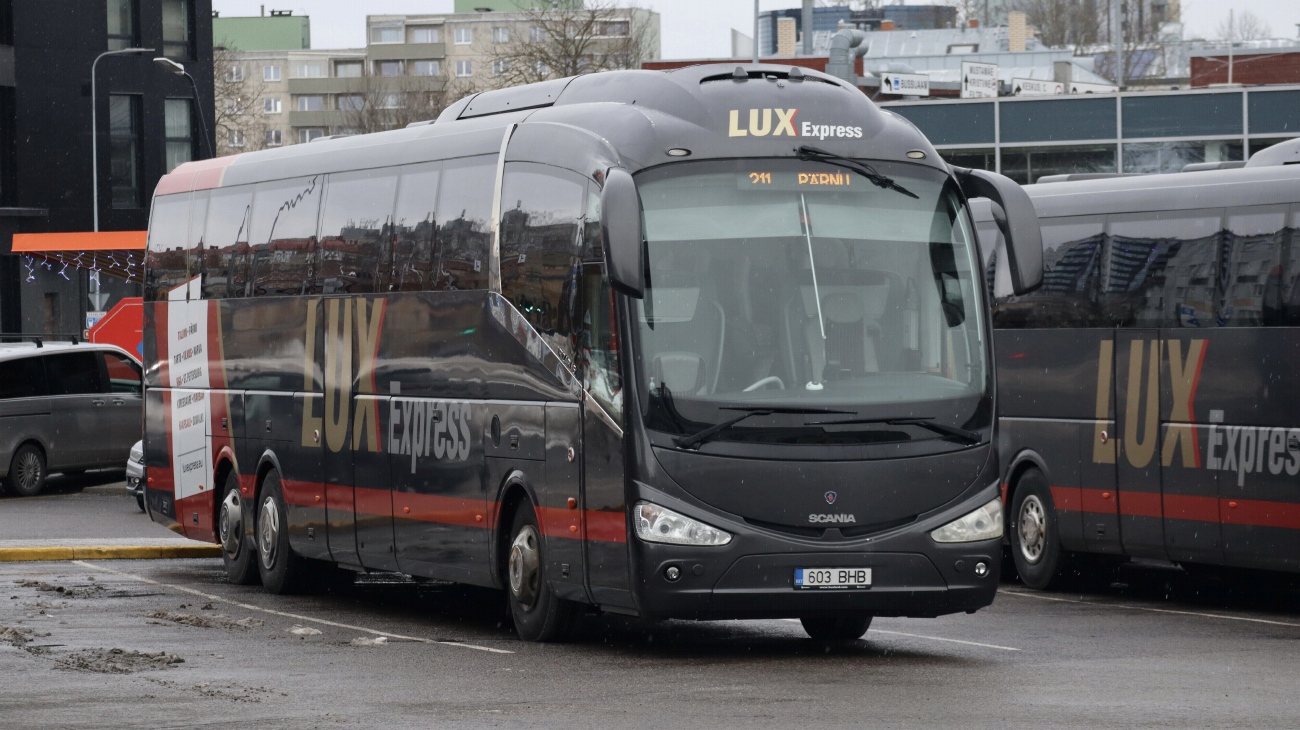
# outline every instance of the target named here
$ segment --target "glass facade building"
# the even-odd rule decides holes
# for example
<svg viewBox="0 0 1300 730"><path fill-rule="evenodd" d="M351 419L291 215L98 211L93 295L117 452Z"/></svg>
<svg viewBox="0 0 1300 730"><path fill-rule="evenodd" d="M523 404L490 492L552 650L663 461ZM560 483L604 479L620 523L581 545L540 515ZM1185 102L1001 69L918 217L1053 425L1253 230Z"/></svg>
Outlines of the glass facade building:
<svg viewBox="0 0 1300 730"><path fill-rule="evenodd" d="M998 171L1025 185L1047 175L1071 173L1137 173L1176 172L1191 163L1243 160L1263 148L1300 135L1300 86L1267 87L977 100L958 100L885 103L881 106L908 118L930 139L946 160L956 165Z"/></svg>

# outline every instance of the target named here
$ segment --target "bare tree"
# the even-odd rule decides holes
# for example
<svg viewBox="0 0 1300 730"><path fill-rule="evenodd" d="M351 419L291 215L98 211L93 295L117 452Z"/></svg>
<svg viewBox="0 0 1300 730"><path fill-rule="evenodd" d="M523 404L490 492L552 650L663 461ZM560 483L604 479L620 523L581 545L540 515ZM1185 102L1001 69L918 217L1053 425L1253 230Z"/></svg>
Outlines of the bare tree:
<svg viewBox="0 0 1300 730"><path fill-rule="evenodd" d="M1089 46L1098 43L1100 21L1105 16L1104 8L1099 8L1097 0L1009 0L1006 4L1007 10L1024 12L1028 24L1036 29L1036 36L1045 46L1055 48Z"/></svg>
<svg viewBox="0 0 1300 730"><path fill-rule="evenodd" d="M586 6L528 10L521 14L528 31L510 42L497 44L492 56L492 72L498 86L510 86L607 70L637 68L653 53L654 31L646 20L648 15L634 6L618 6L611 0L591 0Z"/></svg>
<svg viewBox="0 0 1300 730"><path fill-rule="evenodd" d="M1224 18L1216 25L1216 34L1219 39L1238 41L1266 39L1272 37L1271 27L1263 20L1248 10L1244 10Z"/></svg>
<svg viewBox="0 0 1300 730"><path fill-rule="evenodd" d="M242 60L236 50L216 46L213 50L214 105L214 126L217 155L221 156L259 149L264 146L267 125L261 109L257 106L266 88L266 83L259 74L252 73L251 65Z"/></svg>
<svg viewBox="0 0 1300 730"><path fill-rule="evenodd" d="M434 119L450 104L478 90L469 80L451 77L445 75L436 77L397 77L365 76L362 89L356 93L338 96L348 132L362 134L406 127L410 123Z"/></svg>

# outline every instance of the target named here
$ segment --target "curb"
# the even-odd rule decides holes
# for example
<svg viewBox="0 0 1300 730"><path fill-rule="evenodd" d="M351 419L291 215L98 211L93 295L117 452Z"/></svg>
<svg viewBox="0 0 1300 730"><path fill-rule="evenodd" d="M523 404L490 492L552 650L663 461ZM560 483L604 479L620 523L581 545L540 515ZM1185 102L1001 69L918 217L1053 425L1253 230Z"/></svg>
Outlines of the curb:
<svg viewBox="0 0 1300 730"><path fill-rule="evenodd" d="M223 551L219 545L134 546L130 545L112 546L74 546L22 547L0 548L0 562L62 561L96 559L163 559L220 557Z"/></svg>

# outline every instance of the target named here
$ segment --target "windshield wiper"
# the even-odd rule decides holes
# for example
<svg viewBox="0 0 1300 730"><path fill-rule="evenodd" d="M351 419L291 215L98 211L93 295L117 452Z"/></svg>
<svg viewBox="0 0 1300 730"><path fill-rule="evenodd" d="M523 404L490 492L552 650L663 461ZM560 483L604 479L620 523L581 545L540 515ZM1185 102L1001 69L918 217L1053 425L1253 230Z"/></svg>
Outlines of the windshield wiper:
<svg viewBox="0 0 1300 730"><path fill-rule="evenodd" d="M930 417L918 417L916 418L868 418L831 421L812 422L805 424L811 426L829 426L879 423L886 425L911 425L926 429L967 445L972 445L980 443L982 439L979 433L958 427L936 422Z"/></svg>
<svg viewBox="0 0 1300 730"><path fill-rule="evenodd" d="M891 178L880 173L866 163L854 160L807 145L796 148L799 159L805 161L816 161L840 167L858 173L875 185L883 189L891 189L918 200L919 196L898 184Z"/></svg>
<svg viewBox="0 0 1300 730"><path fill-rule="evenodd" d="M688 449L708 440L717 434L752 416L766 416L778 413L785 414L851 414L851 411L828 409L791 407L722 407L721 410L732 410L745 411L740 415L709 427L694 434L674 438L673 443L680 448ZM841 421L846 424L851 421Z"/></svg>

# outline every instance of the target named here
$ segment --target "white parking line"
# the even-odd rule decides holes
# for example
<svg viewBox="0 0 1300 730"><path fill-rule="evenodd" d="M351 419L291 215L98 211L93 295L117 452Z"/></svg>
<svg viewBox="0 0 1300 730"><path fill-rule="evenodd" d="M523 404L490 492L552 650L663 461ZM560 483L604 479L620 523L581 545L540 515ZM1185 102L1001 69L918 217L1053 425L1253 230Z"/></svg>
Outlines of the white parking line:
<svg viewBox="0 0 1300 730"><path fill-rule="evenodd" d="M1018 591L999 589L1000 594L1010 595L1047 601L1081 604L1094 606L1179 615L1253 623L1300 628L1300 623L1287 622L1256 618L1161 608L1065 598Z"/></svg>
<svg viewBox="0 0 1300 730"><path fill-rule="evenodd" d="M72 563L89 569L117 575L136 581L177 591L232 605L247 610L344 629L400 640L465 648L500 654L512 654L516 652L506 650L455 641L437 640L403 635L275 610L244 603L220 596L181 586L163 583L137 575L74 559Z"/></svg>
<svg viewBox="0 0 1300 730"><path fill-rule="evenodd" d="M902 636L912 638L935 641L960 644L1005 651L1022 651L1017 648L971 641L923 635L894 631L873 628L868 632L871 634L884 634ZM785 621L798 623L800 619L784 619Z"/></svg>

